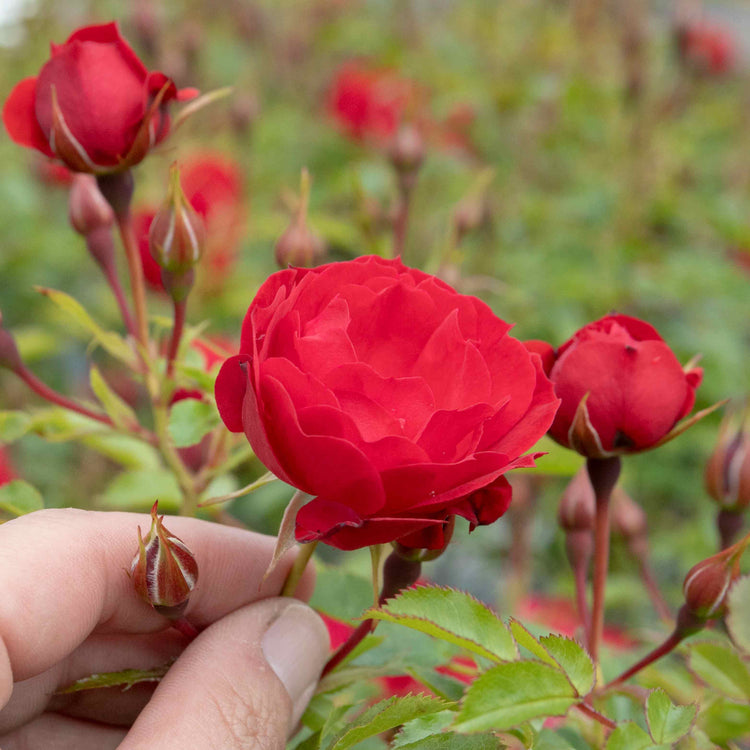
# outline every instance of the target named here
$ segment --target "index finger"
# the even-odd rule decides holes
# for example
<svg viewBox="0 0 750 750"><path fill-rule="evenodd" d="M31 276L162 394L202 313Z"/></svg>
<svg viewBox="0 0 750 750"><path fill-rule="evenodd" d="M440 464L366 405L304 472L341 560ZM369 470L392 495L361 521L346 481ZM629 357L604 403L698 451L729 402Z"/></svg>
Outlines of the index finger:
<svg viewBox="0 0 750 750"><path fill-rule="evenodd" d="M7 701L14 680L24 680L49 668L82 643L93 632L145 633L164 629L168 622L137 596L127 572L137 549L137 526L148 527L151 519L143 514L57 509L36 512L0 525L0 707ZM231 527L185 517L169 517L165 522L170 531L182 539L198 561L199 575L186 615L199 628L254 600L279 594L294 555L285 557L266 581L262 579L275 547L275 538ZM311 592L312 579L308 574L299 590L302 598Z"/></svg>

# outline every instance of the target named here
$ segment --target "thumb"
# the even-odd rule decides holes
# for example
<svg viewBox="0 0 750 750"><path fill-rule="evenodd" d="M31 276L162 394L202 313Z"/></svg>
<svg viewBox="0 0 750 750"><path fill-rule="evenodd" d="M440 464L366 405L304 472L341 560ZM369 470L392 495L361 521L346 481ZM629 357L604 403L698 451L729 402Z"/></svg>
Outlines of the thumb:
<svg viewBox="0 0 750 750"><path fill-rule="evenodd" d="M273 598L250 604L235 611L210 626L197 637L173 665L134 724L119 750L206 748L275 750L284 748L290 731L295 727L314 691L321 671L329 655L329 638L325 625L315 612L300 601L287 598Z"/></svg>

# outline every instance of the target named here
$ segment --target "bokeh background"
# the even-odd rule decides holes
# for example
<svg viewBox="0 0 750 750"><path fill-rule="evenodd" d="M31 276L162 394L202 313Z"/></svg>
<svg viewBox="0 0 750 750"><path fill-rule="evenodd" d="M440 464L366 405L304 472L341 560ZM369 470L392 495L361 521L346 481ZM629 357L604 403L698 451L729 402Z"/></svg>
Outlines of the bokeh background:
<svg viewBox="0 0 750 750"><path fill-rule="evenodd" d="M405 262L442 275L460 290L483 297L522 339L541 338L558 345L584 324L613 310L642 317L654 324L684 363L699 352L706 375L698 394L698 408L750 391L750 76L747 53L750 9L745 2L715 4L588 0L223 0L67 2L4 0L0 9L0 98L22 77L35 74L47 57L49 40L62 42L76 26L115 19L145 63L203 91L232 85L233 95L200 112L136 169L135 205L147 212L164 197L170 163L201 159L231 165L230 206L212 225L223 258L205 266L188 311L192 322L207 321L207 334L230 343L238 338L241 319L258 286L275 268L274 245L296 208L301 167L312 174L309 222L325 247L325 261L389 251L396 182L387 152L397 123L407 121L417 128L427 153L417 181L404 255ZM60 390L86 396L86 352L86 340L60 320L34 284L71 293L108 326L119 327L116 308L79 236L68 226L66 187L43 159L15 144L0 134L0 310L33 370ZM507 607L520 582L548 595L573 591L554 510L566 478L547 474L523 481L518 503L502 522L458 540L429 573ZM716 437L719 415L713 415L664 448L625 461L624 486L648 511L654 564L670 604L678 605L681 579L693 563L716 550L715 508L702 487L703 468ZM31 434L6 449L15 471L39 488L49 506L122 507L123 496L107 491L120 469L115 461L75 444L52 442ZM655 621L643 600L634 562L615 540L610 608L616 619L642 627ZM290 492L277 483L232 505L232 512L253 527L273 533ZM0 409L36 402L12 375L0 372ZM352 97L371 96L373 87L386 99L375 120L352 124ZM547 467L569 473L577 462L555 453ZM263 471L252 462L238 471L237 487ZM168 317L167 300L151 291L151 312Z"/></svg>

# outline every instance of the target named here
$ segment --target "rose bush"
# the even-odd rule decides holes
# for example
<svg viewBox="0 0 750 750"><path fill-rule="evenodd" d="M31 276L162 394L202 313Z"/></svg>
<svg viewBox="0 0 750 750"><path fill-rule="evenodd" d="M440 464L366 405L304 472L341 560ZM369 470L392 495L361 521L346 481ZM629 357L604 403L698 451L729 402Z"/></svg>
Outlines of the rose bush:
<svg viewBox="0 0 750 750"><path fill-rule="evenodd" d="M541 342L528 343L541 356L561 404L549 433L556 441L589 457L602 458L623 453L639 452L653 446L668 435L677 422L691 411L702 376L701 368L684 370L669 347L651 325L637 318L612 314L585 326L555 351Z"/></svg>
<svg viewBox="0 0 750 750"><path fill-rule="evenodd" d="M511 468L533 465L534 456L523 456L550 426L558 403L539 359L508 333L510 327L477 298L461 295L438 279L400 263L370 256L310 269L288 269L272 275L261 288L245 316L239 354L225 361L216 383L216 399L222 419L231 431L244 432L259 458L279 478L315 497L296 516L296 536L299 541L321 540L345 550L396 540L409 547L442 548L449 522L455 514L467 518L472 526L493 522L508 508L511 490L503 474Z"/></svg>
<svg viewBox="0 0 750 750"><path fill-rule="evenodd" d="M51 58L42 68L38 76L24 79L15 86L4 106L3 121L10 136L17 143L58 159L74 171L102 174L126 169L142 160L150 149L168 135L170 122L167 107L170 101L188 99L195 95L195 89L178 90L170 78L159 72L149 72L120 34L116 23L79 28L63 45L51 45Z"/></svg>

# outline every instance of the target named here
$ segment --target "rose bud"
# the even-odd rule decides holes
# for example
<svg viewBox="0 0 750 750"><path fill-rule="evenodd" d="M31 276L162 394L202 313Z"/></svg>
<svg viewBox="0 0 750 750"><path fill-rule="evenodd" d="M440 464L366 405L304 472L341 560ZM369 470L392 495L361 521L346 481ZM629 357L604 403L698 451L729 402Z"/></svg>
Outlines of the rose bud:
<svg viewBox="0 0 750 750"><path fill-rule="evenodd" d="M113 209L101 193L93 176L81 173L74 176L69 195L69 213L70 223L77 232L85 237L99 229L109 229L113 225L115 218Z"/></svg>
<svg viewBox="0 0 750 750"><path fill-rule="evenodd" d="M424 141L418 129L414 125L406 124L400 127L394 137L390 150L390 159L396 170L401 173L412 173L417 171L423 162L425 155L425 148Z"/></svg>
<svg viewBox="0 0 750 750"><path fill-rule="evenodd" d="M154 217L149 230L149 244L152 257L162 269L174 274L181 274L191 270L201 258L205 243L205 229L203 221L199 214L193 209L185 196L180 183L179 169L174 165L171 170L169 188L166 200Z"/></svg>
<svg viewBox="0 0 750 750"><path fill-rule="evenodd" d="M698 368L684 370L671 350L651 325L638 319L622 315L612 314L585 326L555 351L547 345L545 354L540 353L562 404L549 432L557 442L590 458L600 459L647 450L670 439L680 432L681 428L674 430L676 424L691 411L695 400L695 392L702 378L702 370ZM539 342L534 342L535 349L539 352Z"/></svg>
<svg viewBox="0 0 750 750"><path fill-rule="evenodd" d="M307 214L310 186L310 180L308 171L303 169L301 177L300 204L297 212L291 223L278 239L274 248L276 262L281 268L296 267L312 267L321 259L324 253L325 247L322 239L312 231L307 222Z"/></svg>
<svg viewBox="0 0 750 750"><path fill-rule="evenodd" d="M561 528L567 532L582 531L592 531L594 526L595 510L595 499L594 492L585 467L582 467L571 480L562 495L558 509L558 522Z"/></svg>
<svg viewBox="0 0 750 750"><path fill-rule="evenodd" d="M258 457L276 477L314 497L296 514L295 531L298 542L322 541L345 550L397 541L406 548L440 549L444 545L450 516L466 517L471 528L495 522L509 507L512 491L504 473L533 463L535 453L526 454L547 430L559 403L536 355L509 334L510 327L477 298L460 294L437 278L392 260L366 255L352 261L331 263L310 269L287 269L271 275L261 286L245 317L239 353L222 364L215 387L218 410L228 430L245 434Z"/></svg>
<svg viewBox="0 0 750 750"><path fill-rule="evenodd" d="M746 539L696 564L688 573L682 586L687 609L692 615L705 620L721 617L725 613L727 596L732 585L740 574L740 559L749 540Z"/></svg>
<svg viewBox="0 0 750 750"><path fill-rule="evenodd" d="M747 403L741 413L737 410L728 412L721 425L717 444L707 463L705 474L705 486L708 493L724 510L741 511L750 505L750 403Z"/></svg>
<svg viewBox="0 0 750 750"><path fill-rule="evenodd" d="M157 516L158 501L153 504L151 512L152 523L148 534L144 540L138 526L139 550L132 562L130 572L136 592L149 604L161 614L170 619L180 618L187 606L190 595L196 584L198 576L198 566L192 554L183 542L167 530L163 524L163 516Z"/></svg>
<svg viewBox="0 0 750 750"><path fill-rule="evenodd" d="M52 45L51 58L42 68L38 76L22 80L12 91L3 108L3 121L12 140L62 162L73 171L102 175L126 171L145 157L151 148L166 138L170 125L167 107L172 100L184 101L196 95L195 89L178 90L173 81L160 72L149 72L120 34L116 23L83 27L74 32L63 45Z"/></svg>

